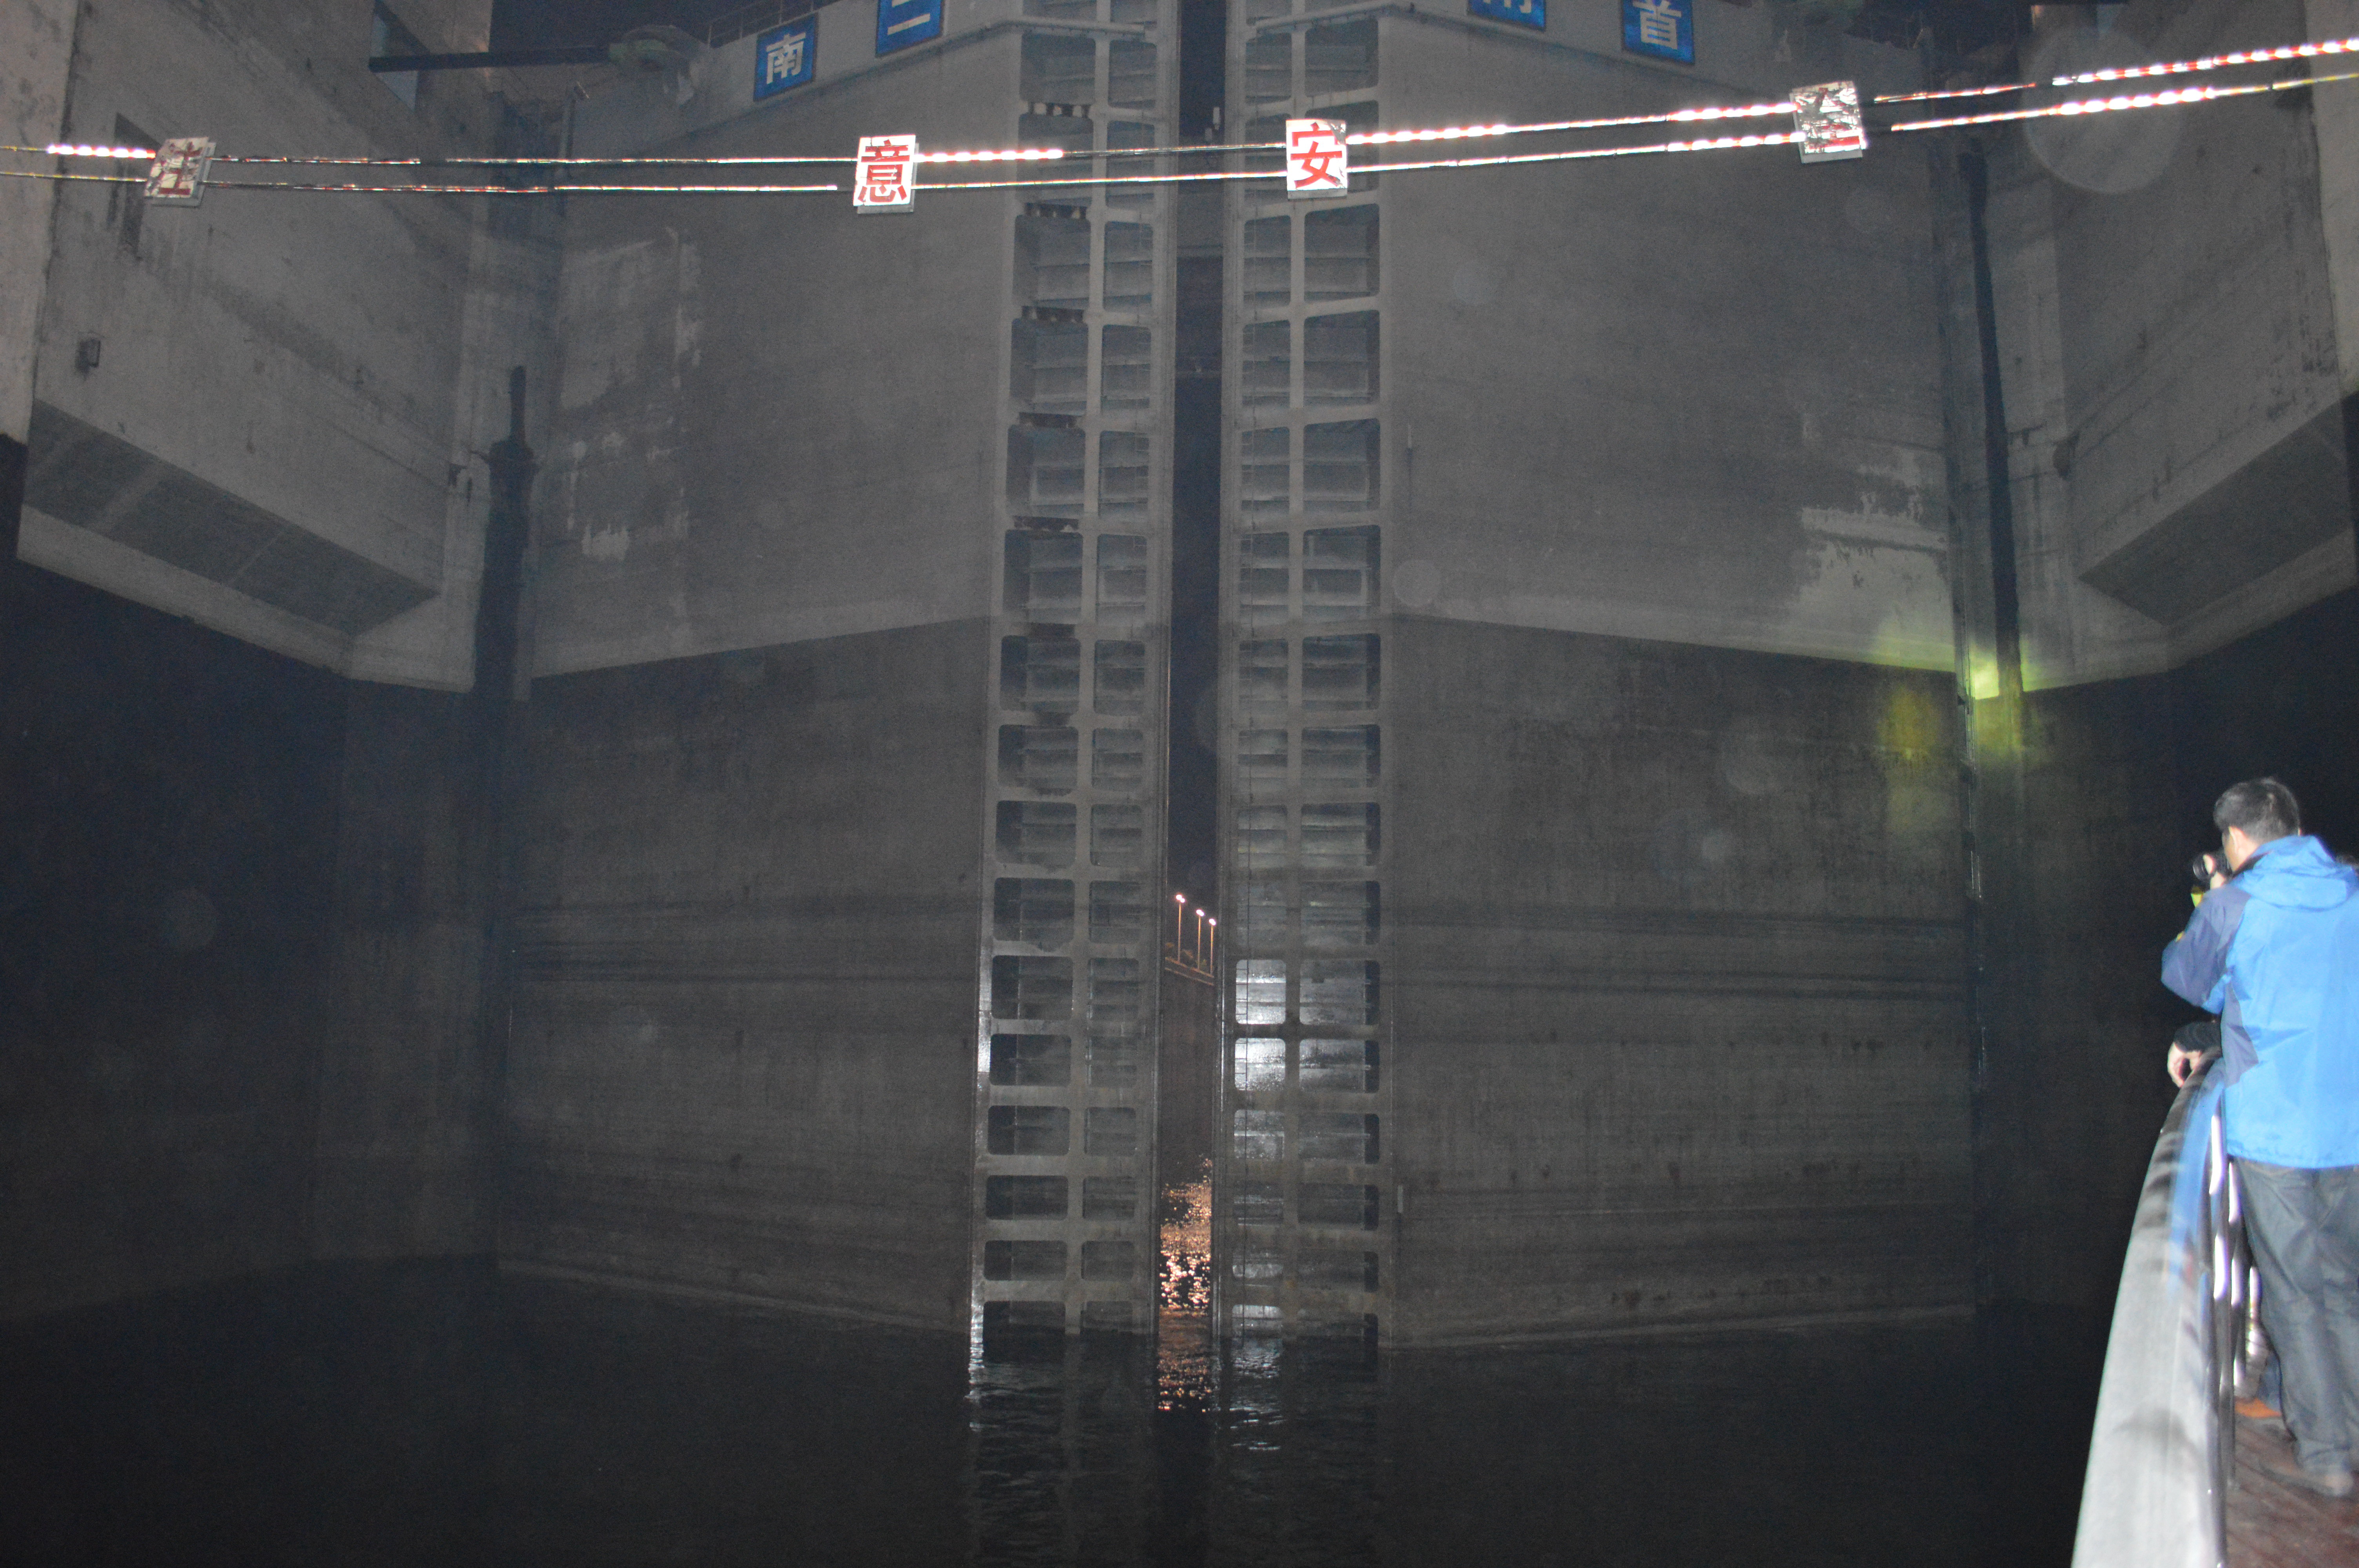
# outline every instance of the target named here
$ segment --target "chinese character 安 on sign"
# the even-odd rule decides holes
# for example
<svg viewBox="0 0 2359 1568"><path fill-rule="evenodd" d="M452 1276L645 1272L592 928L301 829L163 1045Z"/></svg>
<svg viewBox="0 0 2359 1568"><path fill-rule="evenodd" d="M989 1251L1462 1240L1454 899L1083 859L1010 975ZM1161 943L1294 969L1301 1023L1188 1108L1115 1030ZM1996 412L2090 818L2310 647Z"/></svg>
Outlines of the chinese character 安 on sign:
<svg viewBox="0 0 2359 1568"><path fill-rule="evenodd" d="M1348 189L1348 166L1345 127L1343 122L1305 118L1286 121L1286 192L1290 199L1345 193Z"/></svg>
<svg viewBox="0 0 2359 1568"><path fill-rule="evenodd" d="M163 143L155 158L145 189L145 198L151 202L192 205L200 203L203 183L215 146L210 138L173 138Z"/></svg>
<svg viewBox="0 0 2359 1568"><path fill-rule="evenodd" d="M756 101L810 81L815 73L817 17L816 13L761 35L756 40L755 97Z"/></svg>
<svg viewBox="0 0 2359 1568"><path fill-rule="evenodd" d="M877 0L877 24L876 54L881 55L940 37L943 26L943 0Z"/></svg>
<svg viewBox="0 0 2359 1568"><path fill-rule="evenodd" d="M1547 0L1468 0L1468 14L1496 20L1516 23L1544 31L1547 26Z"/></svg>
<svg viewBox="0 0 2359 1568"><path fill-rule="evenodd" d="M853 192L855 211L907 212L914 210L913 167L918 155L918 141L914 135L862 137L858 145Z"/></svg>
<svg viewBox="0 0 2359 1568"><path fill-rule="evenodd" d="M1625 50L1689 64L1694 63L1693 0L1622 0L1624 44Z"/></svg>
<svg viewBox="0 0 2359 1568"><path fill-rule="evenodd" d="M1819 163L1863 157L1868 142L1856 83L1843 81L1795 89L1791 94L1802 163Z"/></svg>

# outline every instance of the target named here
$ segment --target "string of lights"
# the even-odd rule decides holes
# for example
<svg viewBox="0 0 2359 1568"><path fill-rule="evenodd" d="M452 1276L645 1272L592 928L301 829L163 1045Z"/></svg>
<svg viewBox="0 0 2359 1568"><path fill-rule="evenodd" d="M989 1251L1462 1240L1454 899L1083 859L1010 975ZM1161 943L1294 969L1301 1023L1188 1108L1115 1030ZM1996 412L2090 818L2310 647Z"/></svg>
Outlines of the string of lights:
<svg viewBox="0 0 2359 1568"><path fill-rule="evenodd" d="M57 143L42 147L0 146L0 152L27 155L110 158L121 161L151 161L156 156L154 149Z"/></svg>
<svg viewBox="0 0 2359 1568"><path fill-rule="evenodd" d="M2104 99L2077 100L2052 105L1897 124L1887 128L1891 133L1912 132L2049 117L2066 117L2142 109L2179 106L2242 96L2288 91L2321 84L2359 80L2359 71L2325 76L2300 78L2233 86L2205 86L2166 90L2160 92L2117 95Z"/></svg>
<svg viewBox="0 0 2359 1568"><path fill-rule="evenodd" d="M1470 168L1646 156L1794 145L1804 139L1798 132L1779 132L1620 147L1573 149L1534 154L1494 155L1411 162L1356 166L1351 172L1372 174L1441 168Z"/></svg>
<svg viewBox="0 0 2359 1568"><path fill-rule="evenodd" d="M1635 146L1354 166L1347 171L1353 176L1440 168L1585 160L1789 145L1800 141L1799 134L1788 132ZM1281 178L1281 171L1266 169L1191 172L1145 176L1034 179L951 181L919 184L916 189L926 191L1029 189L1063 185L1138 184Z"/></svg>
<svg viewBox="0 0 2359 1568"><path fill-rule="evenodd" d="M1511 124L1499 124L1348 134L1343 139L1350 145L1380 145L1613 128L1660 124L1678 124L1791 114L1794 111L1792 101L1736 106L1709 106L1650 114Z"/></svg>
<svg viewBox="0 0 2359 1568"><path fill-rule="evenodd" d="M696 167L854 164L853 157L828 155L712 155L690 157L457 157L397 158L220 154L213 161L236 165L435 168ZM2040 82L2016 82L1877 95L1869 101L1876 104L1908 103L2165 77L2244 66L2359 53L2359 37L2256 49L2139 66L2105 68L2055 77ZM1650 114L1347 134L1349 145L1376 145L1555 133L1777 115L1794 112L1791 101L1743 105L1704 106ZM1212 155L1278 150L1275 143L1207 143L1077 153L1059 148L1016 148L919 154L919 163L1044 161L1082 157L1125 158ZM152 148L57 143L41 147L0 145L0 153L146 161L157 156ZM1914 122L1892 130L1926 128L1937 122ZM2307 81L2339 81L2339 76Z"/></svg>
<svg viewBox="0 0 2359 1568"><path fill-rule="evenodd" d="M852 165L857 160L850 157L773 155L591 158L572 157L468 157L388 158L286 156L216 155L213 162L256 166L276 165L407 168L464 168L625 167L633 166Z"/></svg>
<svg viewBox="0 0 2359 1568"><path fill-rule="evenodd" d="M530 184L462 184L414 180L376 184L278 180L207 179L208 188L325 193L486 195L614 194L816 194L840 191L837 184L538 181ZM2190 86L2039 106L1896 123L1882 134L1900 134L2042 118L2176 107L2356 80L2359 71L2224 86ZM367 158L217 154L214 163L248 166L369 168L688 168L856 164L853 157L788 155L607 158ZM1637 125L1710 122L1794 113L1788 102L1690 108L1656 114L1351 133L1343 139L1351 145L1387 146ZM1350 172L1366 174L1577 161L1795 145L1803 137L1780 131L1640 145L1360 165ZM1882 103L2024 91L2030 86L2148 78L2231 65L2359 52L2359 38L2247 51L2063 77L2049 84L2020 84L1876 98ZM1280 142L1096 150L1023 148L919 152L914 163L940 166L1153 157L1214 153L1269 154L1285 150ZM918 190L972 190L1274 179L1277 169L1249 168L911 182ZM0 153L133 162L157 157L152 148L55 142L42 147L0 146ZM68 170L0 169L0 176L92 183L144 184L140 175L77 173Z"/></svg>
<svg viewBox="0 0 2359 1568"><path fill-rule="evenodd" d="M391 194L432 193L449 195L538 195L584 193L745 194L821 193L842 189L834 184L791 185L775 184L612 184L463 185L427 183L377 185L208 179L207 189L233 189L253 190Z"/></svg>
<svg viewBox="0 0 2359 1568"><path fill-rule="evenodd" d="M765 155L602 157L350 157L320 156L216 154L212 162L231 165L411 168L719 167L787 165L853 165L857 159L842 156ZM1791 101L1738 105L1709 105L1655 114L1540 122L1351 133L1343 138L1348 144L1375 146L1755 118L1793 114ZM1284 150L1281 142L1190 144L1081 152L1048 147L919 153L915 161L926 164L1056 160L1090 157L1134 159ZM147 161L157 156L152 149L59 143L41 147L0 146L2 153Z"/></svg>
<svg viewBox="0 0 2359 1568"><path fill-rule="evenodd" d="M2206 71L2237 66L2359 53L2359 37L2245 50L2142 66L2108 68L2056 77L2043 82L2023 82L1875 96L1871 102L1879 104L1922 102L1962 97L1983 96L2049 88L2060 88Z"/></svg>
<svg viewBox="0 0 2359 1568"><path fill-rule="evenodd" d="M1115 176L1087 176L994 180L950 180L932 182L913 182L915 189L930 191L1074 187L1107 185L1134 185L1283 178L1282 171L1275 169L1253 169L1245 170L1216 170Z"/></svg>

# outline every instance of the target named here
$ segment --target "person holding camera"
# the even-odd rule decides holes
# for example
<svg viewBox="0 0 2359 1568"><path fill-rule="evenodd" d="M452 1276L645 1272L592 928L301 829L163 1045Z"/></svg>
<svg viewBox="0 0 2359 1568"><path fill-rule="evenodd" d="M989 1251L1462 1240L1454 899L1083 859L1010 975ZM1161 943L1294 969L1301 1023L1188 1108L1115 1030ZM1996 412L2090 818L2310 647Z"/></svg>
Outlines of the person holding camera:
<svg viewBox="0 0 2359 1568"><path fill-rule="evenodd" d="M2359 874L2335 861L2317 838L2301 835L2298 802L2283 784L2266 777L2232 785L2213 806L2223 854L2208 867L2211 890L2162 958L2162 981L2180 997L2219 1016L2226 1149L2237 1160L2245 1199L2246 1235L2262 1274L2262 1321L2282 1365L2284 1416L2296 1442L2293 1455L2261 1457L2281 1478L2331 1497L2352 1496L2354 1455L2359 1455ZM2194 1065L2175 1042L2169 1066L2182 1084Z"/></svg>

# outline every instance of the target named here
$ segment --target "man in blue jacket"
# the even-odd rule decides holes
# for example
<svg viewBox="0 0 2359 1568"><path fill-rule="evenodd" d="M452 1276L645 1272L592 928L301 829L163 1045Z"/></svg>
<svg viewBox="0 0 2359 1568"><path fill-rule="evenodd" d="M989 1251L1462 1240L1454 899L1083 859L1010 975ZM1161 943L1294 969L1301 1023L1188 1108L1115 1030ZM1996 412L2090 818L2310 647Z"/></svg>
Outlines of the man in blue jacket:
<svg viewBox="0 0 2359 1568"><path fill-rule="evenodd" d="M2285 1416L2297 1443L2292 1465L2279 1469L2283 1477L2334 1498L2354 1492L2353 1460L2359 1453L2359 875L2335 862L2317 838L2301 836L2298 803L2283 784L2267 778L2234 784L2214 805L2226 862L2184 931L2164 952L2161 978L2175 993L2221 1017L2226 1146L2240 1170L2247 1236L2262 1273L2262 1318L2283 1367Z"/></svg>

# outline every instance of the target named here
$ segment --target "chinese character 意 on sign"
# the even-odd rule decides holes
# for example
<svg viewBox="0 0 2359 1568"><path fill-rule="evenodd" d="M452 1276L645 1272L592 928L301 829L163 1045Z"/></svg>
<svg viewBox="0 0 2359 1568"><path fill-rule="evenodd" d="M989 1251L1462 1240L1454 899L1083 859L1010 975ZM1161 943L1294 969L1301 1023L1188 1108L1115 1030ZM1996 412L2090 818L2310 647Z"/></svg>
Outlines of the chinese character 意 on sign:
<svg viewBox="0 0 2359 1568"><path fill-rule="evenodd" d="M1290 199L1344 193L1348 189L1348 159L1343 123L1319 119L1290 119L1286 122L1286 193Z"/></svg>
<svg viewBox="0 0 2359 1568"><path fill-rule="evenodd" d="M200 203L203 183L215 146L210 138L174 138L164 142L152 164L144 192L147 200L162 203L193 205Z"/></svg>
<svg viewBox="0 0 2359 1568"><path fill-rule="evenodd" d="M1795 89L1791 94L1802 163L1819 163L1863 157L1868 142L1856 83L1843 81Z"/></svg>
<svg viewBox="0 0 2359 1568"><path fill-rule="evenodd" d="M811 81L815 69L817 15L812 15L762 35L756 41L755 97L756 101Z"/></svg>
<svg viewBox="0 0 2359 1568"><path fill-rule="evenodd" d="M862 137L858 146L853 193L855 211L911 211L914 205L913 167L918 154L918 142L914 134Z"/></svg>
<svg viewBox="0 0 2359 1568"><path fill-rule="evenodd" d="M1623 0L1624 47L1627 50L1690 64L1694 61L1692 0Z"/></svg>

